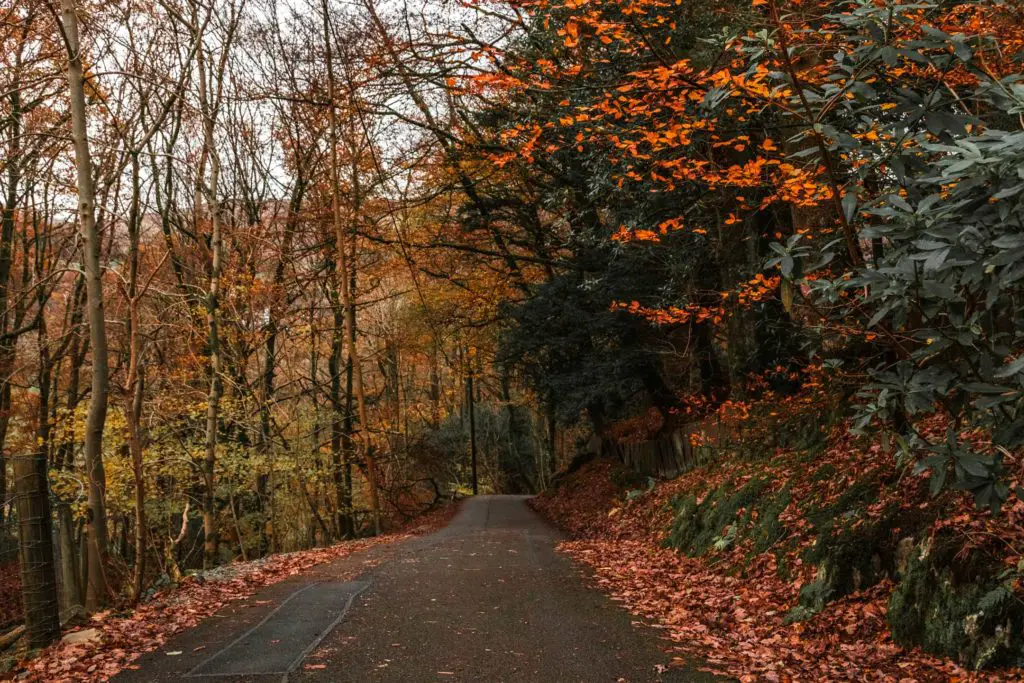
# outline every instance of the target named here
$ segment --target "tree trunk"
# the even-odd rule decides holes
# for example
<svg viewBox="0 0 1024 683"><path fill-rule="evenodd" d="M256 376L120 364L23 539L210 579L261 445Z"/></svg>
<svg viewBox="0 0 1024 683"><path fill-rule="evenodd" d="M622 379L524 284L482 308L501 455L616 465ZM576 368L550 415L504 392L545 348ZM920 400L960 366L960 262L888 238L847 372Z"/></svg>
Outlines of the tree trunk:
<svg viewBox="0 0 1024 683"><path fill-rule="evenodd" d="M219 303L222 245L220 213L218 199L218 189L220 162L214 139L214 113L209 92L208 76L203 49L196 52L199 66L199 93L203 116L204 148L203 156L210 162L210 175L206 201L211 224L210 242L211 256L211 266L206 304L210 379L207 401L206 430L206 447L203 465L204 490L203 501L204 543L204 568L210 568L216 563L218 544L214 490L218 438L219 402L222 394L221 371L221 354L219 332Z"/></svg>
<svg viewBox="0 0 1024 683"><path fill-rule="evenodd" d="M92 351L92 386L84 439L85 462L88 479L88 509L86 530L88 546L88 582L86 600L86 609L97 610L107 603L109 594L106 578L107 534L105 505L105 476L102 457L103 434L107 410L109 377L100 260L100 237L95 218L95 193L87 129L84 86L84 72L79 41L79 30L74 0L61 0L63 29L68 51L68 70L69 96L76 164L80 227L83 239L89 326Z"/></svg>
<svg viewBox="0 0 1024 683"><path fill-rule="evenodd" d="M346 409L342 411L341 370L344 346L344 315L340 308L337 295L333 296L334 326L328 369L330 376L331 430L331 462L336 501L336 512L335 529L339 538L351 536L354 532L352 513L352 493L350 476L346 478L346 467L349 461L349 446L351 438L350 420L351 390L346 393Z"/></svg>
<svg viewBox="0 0 1024 683"><path fill-rule="evenodd" d="M260 406L260 426L261 448L270 463L273 455L272 442L272 419L271 408L275 392L275 376L277 364L277 345L279 330L279 323L284 295L281 291L284 281L286 265L291 257L291 249L305 190L305 183L300 170L300 174L292 191L284 231L281 249L274 272L272 302L268 309L268 320L266 328L265 351L264 362L261 375L262 387ZM260 555L264 554L270 547L266 532L266 518L264 510L264 500L267 496L267 485L271 484L269 476L260 474L257 478L257 489L260 512L264 514L264 523L261 527L260 536ZM270 524L274 525L273 514L273 505L271 504Z"/></svg>
<svg viewBox="0 0 1024 683"><path fill-rule="evenodd" d="M30 647L45 647L60 636L59 608L53 548L52 522L48 488L48 448L50 439L49 402L51 365L46 336L45 322L41 322L39 332L39 403L38 407L37 448L35 452L15 459L15 477L20 531L22 592L26 626Z"/></svg>
<svg viewBox="0 0 1024 683"><path fill-rule="evenodd" d="M709 400L712 406L716 406L720 404L728 397L730 388L728 376L718 359L717 353L714 347L710 326L704 322L693 326L694 339L700 379L701 395Z"/></svg>
<svg viewBox="0 0 1024 683"><path fill-rule="evenodd" d="M21 552L21 575L24 612L30 648L42 648L55 641L60 635L59 611L52 542L52 525L48 491L47 460L45 450L41 449L33 453L14 458L14 471Z"/></svg>
<svg viewBox="0 0 1024 683"><path fill-rule="evenodd" d="M80 541L79 524L75 522L70 503L65 500L58 499L56 507L61 587L61 615L66 614L76 608L84 608L85 590L85 571L87 548ZM81 370L89 345L83 341L79 329L82 324L85 293L84 277L79 276L75 283L69 329L71 336L68 353L70 360L67 383L65 409L68 415L73 415L82 398L80 394ZM57 445L53 461L53 468L59 471L71 467L75 448L74 434L69 434Z"/></svg>
<svg viewBox="0 0 1024 683"><path fill-rule="evenodd" d="M146 566L146 534L148 527L145 506L145 485L143 465L143 450L140 424L142 401L144 389L144 378L140 375L134 379L134 392L127 397L125 414L128 431L128 443L134 483L135 531L134 545L135 563L132 584L132 600L137 603L141 596ZM137 311L135 315L137 323Z"/></svg>
<svg viewBox="0 0 1024 683"><path fill-rule="evenodd" d="M430 425L435 429L439 428L440 422L441 387L439 343L435 335L432 342L431 353L429 359L429 380L430 386L429 390L430 404Z"/></svg>
<svg viewBox="0 0 1024 683"><path fill-rule="evenodd" d="M80 553L75 537L75 526L70 505L66 503L58 503L56 511L57 521L57 530L60 559L61 596L60 610L63 615L76 608L81 608L83 604L82 576L79 559Z"/></svg>
<svg viewBox="0 0 1024 683"><path fill-rule="evenodd" d="M7 364L0 360L0 546L2 546L6 532L5 503L10 499L8 495L7 469L7 459L4 447L9 424L10 398L9 369ZM0 358L5 354L0 349ZM4 330L0 328L0 334Z"/></svg>
<svg viewBox="0 0 1024 683"><path fill-rule="evenodd" d="M234 483L231 483L228 488L229 498L229 506L233 523L235 528L235 532L238 539L238 543L239 551L243 561L247 562L249 558L246 550L242 531L239 519L237 514L236 503L233 494Z"/></svg>
<svg viewBox="0 0 1024 683"><path fill-rule="evenodd" d="M0 333L8 332L9 281L12 270L16 205L18 201L22 162L21 139L22 106L20 88L23 50L26 43L28 28L26 23L25 34L15 54L8 98L10 110L6 127L8 133L6 155L6 194L0 217ZM9 338L5 336L0 343L0 501L7 501L8 488L4 450L10 420L11 394L10 380L14 370L16 337ZM4 532L4 505L0 504L0 537Z"/></svg>
<svg viewBox="0 0 1024 683"><path fill-rule="evenodd" d="M297 476L299 486L317 526L321 529L324 544L329 543L330 535L329 529L319 511L319 507L314 499L309 493L307 483L300 471ZM315 539L315 527L311 527L313 542L310 544L316 546Z"/></svg>
<svg viewBox="0 0 1024 683"><path fill-rule="evenodd" d="M168 539L164 547L164 552L166 565L165 569L172 583L180 583L182 579L181 571L177 561L177 549L186 536L188 529L188 515L190 507L190 501L186 498L185 504L182 512L180 529L177 537Z"/></svg>
<svg viewBox="0 0 1024 683"><path fill-rule="evenodd" d="M380 508L375 461L371 453L361 366L355 349L356 327L354 292L350 288L348 279L349 267L346 252L346 233L343 225L340 202L341 187L339 171L338 146L339 142L336 102L336 89L332 51L332 41L327 0L322 0L323 28L325 42L329 105L330 162L335 249L335 278L340 287L342 302L346 312L346 323L348 330L348 362L352 363L356 396L358 404L361 439L375 533L379 534L381 530Z"/></svg>
<svg viewBox="0 0 1024 683"><path fill-rule="evenodd" d="M354 402L353 379L353 367L350 359L345 362L345 399L342 428L343 440L343 477L346 509L348 510L348 520L350 532L355 533L355 519L353 507L352 471L355 450L353 438L354 428Z"/></svg>
<svg viewBox="0 0 1024 683"><path fill-rule="evenodd" d="M218 329L217 308L217 299L219 295L220 249L220 234L218 221L214 218L213 240L213 263L207 307L210 357L210 383L208 392L206 430L206 449L203 467L205 489L203 499L204 541L204 568L211 568L216 562L218 543L214 492L216 455L218 438L219 404L222 390L220 376L221 368Z"/></svg>
<svg viewBox="0 0 1024 683"><path fill-rule="evenodd" d="M128 434L127 444L131 459L134 487L135 527L134 551L135 561L132 583L132 599L136 604L141 597L146 565L146 533L148 528L145 507L145 484L143 468L143 448L141 430L141 422L145 383L145 378L141 363L142 346L141 323L139 312L140 297L145 293L139 291L140 211L140 172L138 154L132 153L132 197L128 223L129 239L129 273L126 294L128 309L128 365L123 392L125 417Z"/></svg>

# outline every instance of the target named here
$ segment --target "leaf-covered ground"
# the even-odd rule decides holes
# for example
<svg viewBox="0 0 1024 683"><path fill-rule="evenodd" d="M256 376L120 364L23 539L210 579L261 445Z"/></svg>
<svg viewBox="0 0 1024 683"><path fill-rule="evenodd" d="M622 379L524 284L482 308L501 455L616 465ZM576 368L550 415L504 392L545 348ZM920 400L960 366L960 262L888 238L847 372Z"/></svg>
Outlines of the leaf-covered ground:
<svg viewBox="0 0 1024 683"><path fill-rule="evenodd" d="M18 620L22 617L21 586L18 563L14 561L0 564L0 629Z"/></svg>
<svg viewBox="0 0 1024 683"><path fill-rule="evenodd" d="M191 575L177 586L157 594L131 612L108 611L94 615L85 628L98 628L102 636L94 642L78 645L59 642L22 664L19 680L42 681L49 683L79 683L108 680L145 653L161 647L171 636L195 626L230 602L249 597L264 587L286 579L318 565L344 558L380 545L400 542L414 535L431 532L445 525L458 506L449 505L412 522L409 528L373 538L345 541L329 547L277 555L246 563L237 563L205 573L203 581Z"/></svg>
<svg viewBox="0 0 1024 683"><path fill-rule="evenodd" d="M865 510L865 518L877 514L894 502L906 509L931 507L941 510L927 533L956 534L964 549L998 553L1007 567L1018 567L1024 547L1024 503L1009 504L999 518L975 510L970 500L954 492L934 501L927 496L927 476L895 471L892 456L862 445L842 429L834 431L828 448L809 464L806 453L777 449L773 456L752 461L724 461L698 469L643 493L627 496L619 466L606 460L595 461L569 477L553 492L534 500L535 508L572 535L560 548L592 569L598 586L674 641L680 659L705 661L709 670L745 681L953 681L1024 681L1021 670L972 673L952 662L894 644L885 616L893 585L887 580L828 603L822 612L805 621L785 624L786 614L797 604L801 587L814 580L816 568L799 557L816 539L802 501L814 500L824 506L837 499L859 480L876 477L892 481ZM700 499L727 481L738 487L754 478L768 478L776 491L788 485L792 500L778 517L786 530L785 552L781 556L778 547L756 554L749 539L693 558L664 546L673 515L670 503L678 494L694 494ZM814 476L826 462L836 474L826 479ZM778 572L780 560L787 563L786 571ZM736 518L749 512L741 507Z"/></svg>

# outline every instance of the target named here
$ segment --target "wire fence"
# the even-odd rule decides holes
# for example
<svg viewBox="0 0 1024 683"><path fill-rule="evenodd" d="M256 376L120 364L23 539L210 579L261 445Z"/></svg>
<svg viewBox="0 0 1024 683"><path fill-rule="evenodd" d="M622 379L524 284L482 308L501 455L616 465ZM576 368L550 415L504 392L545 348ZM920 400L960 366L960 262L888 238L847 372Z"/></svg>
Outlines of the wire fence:
<svg viewBox="0 0 1024 683"><path fill-rule="evenodd" d="M0 633L23 620L23 607L18 543L14 533L13 524L15 520L13 494L6 492L0 492Z"/></svg>
<svg viewBox="0 0 1024 683"><path fill-rule="evenodd" d="M52 637L59 636L59 623L57 617L59 607L54 555L54 539L48 476L48 462L44 452L18 454L7 457L13 474L13 492L8 494L13 504L5 507L10 511L5 516L5 525L10 529L14 520L17 525L17 543L12 562L8 563L9 572L4 572L4 584L12 585L0 595L0 609L14 620L25 622L28 629L30 647L48 643ZM4 538L13 540L14 533L7 531Z"/></svg>

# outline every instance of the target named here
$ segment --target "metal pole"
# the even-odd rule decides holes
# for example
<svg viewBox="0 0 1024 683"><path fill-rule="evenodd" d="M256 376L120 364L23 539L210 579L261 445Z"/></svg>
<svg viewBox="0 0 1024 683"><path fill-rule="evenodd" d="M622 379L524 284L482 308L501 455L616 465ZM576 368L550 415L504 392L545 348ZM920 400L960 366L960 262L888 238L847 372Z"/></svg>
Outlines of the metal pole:
<svg viewBox="0 0 1024 683"><path fill-rule="evenodd" d="M469 413L470 429L471 462L472 470L472 487L474 496L478 494L477 453L475 427L475 413L472 364L470 365L467 378L467 386Z"/></svg>

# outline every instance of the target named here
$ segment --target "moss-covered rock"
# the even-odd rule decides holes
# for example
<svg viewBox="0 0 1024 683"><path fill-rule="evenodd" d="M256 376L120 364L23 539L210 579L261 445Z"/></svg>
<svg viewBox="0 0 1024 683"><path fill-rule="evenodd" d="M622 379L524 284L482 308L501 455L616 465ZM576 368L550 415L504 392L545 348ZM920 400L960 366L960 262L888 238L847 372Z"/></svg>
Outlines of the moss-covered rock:
<svg viewBox="0 0 1024 683"><path fill-rule="evenodd" d="M824 609L825 605L831 598L834 592L830 579L827 575L827 569L821 570L815 580L803 586L800 590L798 604L791 609L785 618L784 623L790 623L807 620Z"/></svg>
<svg viewBox="0 0 1024 683"><path fill-rule="evenodd" d="M775 495L767 498L757 504L755 508L756 516L749 534L753 541L752 553L759 554L767 551L787 536L787 528L780 522L779 517L792 501L791 493L788 488Z"/></svg>
<svg viewBox="0 0 1024 683"><path fill-rule="evenodd" d="M995 566L986 566L980 554L966 560L957 558L954 544L925 541L911 556L889 602L888 619L895 640L903 644L920 646L932 653L955 657L966 666L975 669L998 666L1024 666L1024 603L1013 593L1011 584L1016 572L1001 571Z"/></svg>
<svg viewBox="0 0 1024 683"><path fill-rule="evenodd" d="M731 544L750 517L752 509L769 483L767 479L751 479L741 489L731 492L728 484L713 491L699 504L693 494L680 496L673 501L674 518L665 545L691 556L699 556L714 548L721 550ZM747 511L742 520L737 520L738 512L743 509Z"/></svg>
<svg viewBox="0 0 1024 683"><path fill-rule="evenodd" d="M665 545L693 557L724 550L744 542L749 543L749 559L766 552L776 553L779 576L785 578L796 560L794 544L808 539L800 532L787 544L788 528L779 519L788 506L796 506L810 525L813 542L799 554L800 567L816 566L814 580L802 586L797 602L785 617L787 622L806 620L825 609L832 601L890 578L896 586L889 602L888 619L896 642L955 659L974 669L1002 666L1024 666L1024 600L1014 592L1014 582L1024 576L1024 566L1012 571L991 558L999 554L976 552L964 560L962 543L951 537L936 546L918 541L927 535L942 507L910 504L894 495L900 472L866 471L858 480L844 480L841 487L823 485L838 481L842 473L832 464L820 464L809 456L804 471L794 473L790 482L778 482L762 477L728 481L698 498L698 491L680 495L671 501L673 517ZM807 487L807 480L824 484ZM793 491L802 491L801 497L794 497ZM882 507L879 500L893 501Z"/></svg>
<svg viewBox="0 0 1024 683"><path fill-rule="evenodd" d="M864 479L855 482L833 503L816 507L811 505L804 511L814 527L816 541L803 554L802 561L819 566L816 581L821 586L812 590L807 586L801 594L800 605L815 613L823 608L823 602L850 594L855 591L871 586L896 573L899 539L904 536L917 532L931 519L915 509L907 510L895 503L872 515L867 515L867 508L878 499L882 484L876 480Z"/></svg>

